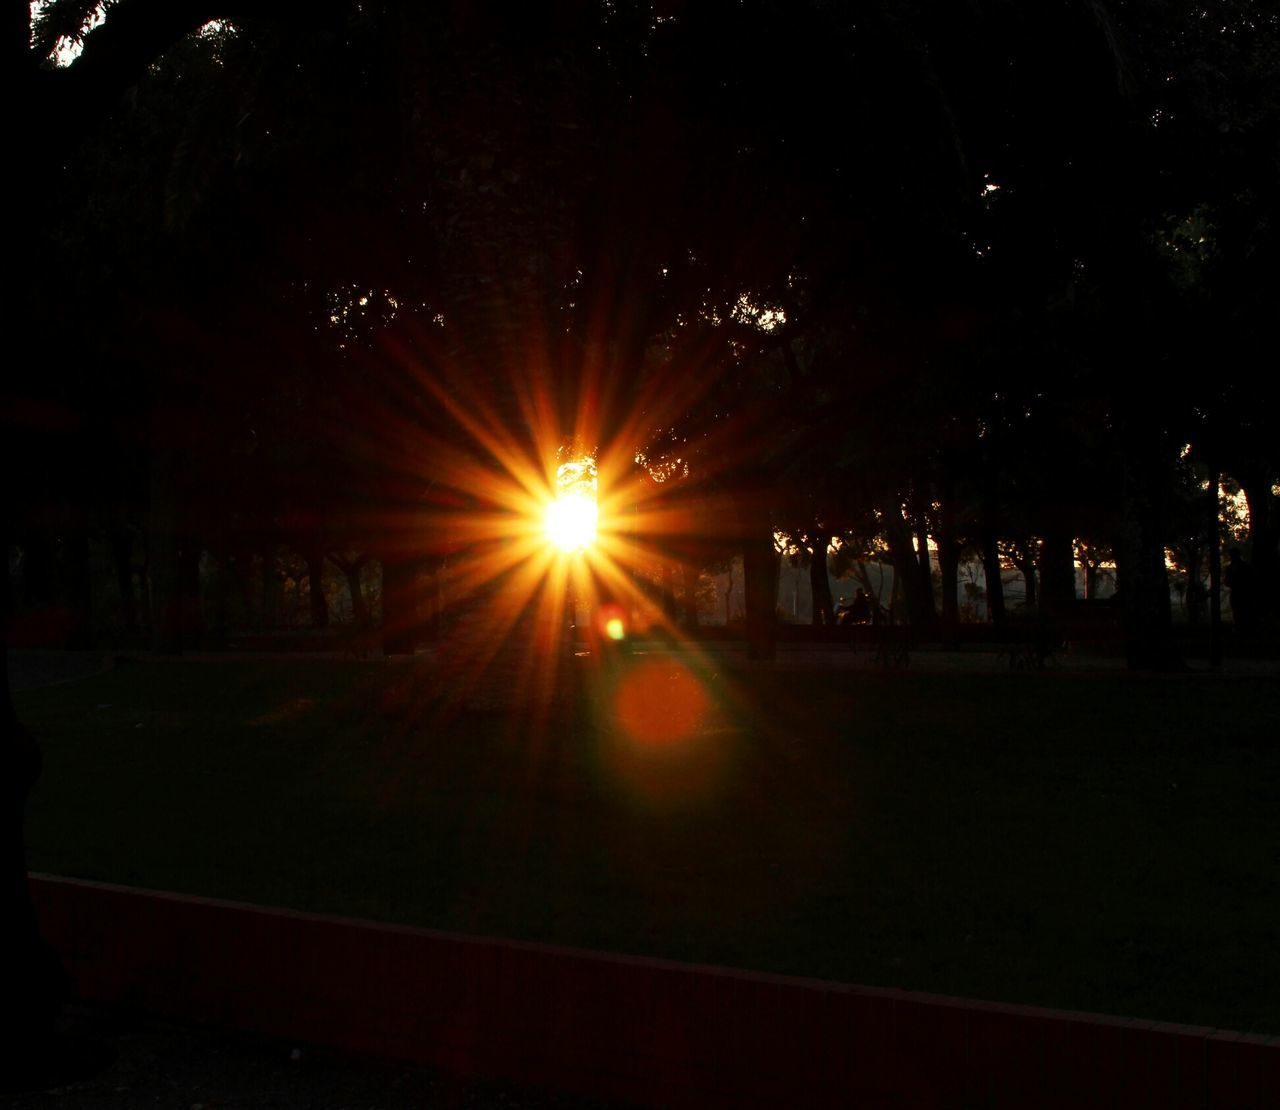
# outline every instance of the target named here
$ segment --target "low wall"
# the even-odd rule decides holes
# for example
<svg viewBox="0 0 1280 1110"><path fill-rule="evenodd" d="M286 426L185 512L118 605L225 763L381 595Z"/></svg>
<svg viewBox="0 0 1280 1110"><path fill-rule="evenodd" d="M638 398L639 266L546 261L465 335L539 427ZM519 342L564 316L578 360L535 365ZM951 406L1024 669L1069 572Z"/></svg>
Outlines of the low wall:
<svg viewBox="0 0 1280 1110"><path fill-rule="evenodd" d="M192 1019L593 1096L661 1106L832 1105L876 1107L1280 1107L1280 1042L1275 1038L726 970L313 915L35 875L30 882L44 937L63 959L79 997L131 1004L157 1014Z"/></svg>

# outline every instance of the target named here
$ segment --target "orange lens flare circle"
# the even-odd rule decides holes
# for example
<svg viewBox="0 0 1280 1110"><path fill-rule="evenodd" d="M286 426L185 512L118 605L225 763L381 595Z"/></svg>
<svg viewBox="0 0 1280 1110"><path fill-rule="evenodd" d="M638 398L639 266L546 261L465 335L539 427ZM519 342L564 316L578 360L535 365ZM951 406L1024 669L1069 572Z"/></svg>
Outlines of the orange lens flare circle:
<svg viewBox="0 0 1280 1110"><path fill-rule="evenodd" d="M700 678L679 662L654 660L623 668L602 708L608 720L602 754L608 773L619 783L634 804L655 812L694 809L709 803L724 788L734 748L734 730L717 726L718 713L713 696Z"/></svg>
<svg viewBox="0 0 1280 1110"><path fill-rule="evenodd" d="M702 684L683 666L653 662L642 664L623 675L614 694L614 719L631 739L644 744L668 745L695 734L704 722L710 707L710 700Z"/></svg>

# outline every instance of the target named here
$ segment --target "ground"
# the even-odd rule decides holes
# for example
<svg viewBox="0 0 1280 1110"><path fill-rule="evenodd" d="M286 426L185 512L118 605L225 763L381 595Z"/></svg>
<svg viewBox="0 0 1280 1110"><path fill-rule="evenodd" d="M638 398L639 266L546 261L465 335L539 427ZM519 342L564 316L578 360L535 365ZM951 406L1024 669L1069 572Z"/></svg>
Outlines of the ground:
<svg viewBox="0 0 1280 1110"><path fill-rule="evenodd" d="M158 1019L109 1007L78 1004L67 1007L60 1031L75 1053L90 1059L91 1075L40 1083L41 1089L0 1096L0 1103L9 1110L137 1110L147 1107L182 1110L408 1110L419 1107L470 1110L591 1110L607 1104L492 1081L452 1076L405 1063L364 1058L320 1047Z"/></svg>
<svg viewBox="0 0 1280 1110"><path fill-rule="evenodd" d="M1280 890L1280 833L1274 821L1280 762L1273 735L1280 704L1274 662L1232 663L1224 674L1128 675L1111 660L1068 659L1047 672L1012 674L988 654L914 654L910 669L882 670L863 653L787 650L776 664L754 667L724 651L633 659L612 683L587 682L567 716L539 722L452 711L430 680L430 660L399 664L334 660L121 661L107 671L102 657L13 658L19 711L43 743L47 768L29 807L28 846L33 870L407 923L856 982L1270 1033L1280 1032L1280 960L1272 940Z"/></svg>

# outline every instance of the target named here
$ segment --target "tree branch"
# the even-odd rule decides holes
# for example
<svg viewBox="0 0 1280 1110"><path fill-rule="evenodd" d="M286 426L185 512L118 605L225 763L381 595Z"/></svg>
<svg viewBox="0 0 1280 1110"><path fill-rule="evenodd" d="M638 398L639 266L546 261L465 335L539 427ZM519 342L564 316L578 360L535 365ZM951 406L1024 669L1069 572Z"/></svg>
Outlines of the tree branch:
<svg viewBox="0 0 1280 1110"><path fill-rule="evenodd" d="M345 8L338 0L321 0L308 4L298 0L266 0L257 4L245 4L240 0L120 0L109 8L106 20L86 37L80 58L67 67L34 71L35 89L27 104L39 115L39 128L52 141L62 144L77 139L93 128L160 55L184 36L217 19L233 20L239 15L281 20L305 18L310 25Z"/></svg>

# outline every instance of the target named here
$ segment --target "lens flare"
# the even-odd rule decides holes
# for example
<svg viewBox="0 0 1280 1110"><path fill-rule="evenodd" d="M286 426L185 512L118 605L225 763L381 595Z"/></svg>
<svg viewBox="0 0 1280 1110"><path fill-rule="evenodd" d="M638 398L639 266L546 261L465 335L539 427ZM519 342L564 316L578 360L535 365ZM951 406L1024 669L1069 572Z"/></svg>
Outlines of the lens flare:
<svg viewBox="0 0 1280 1110"><path fill-rule="evenodd" d="M627 637L627 623L626 614L621 605L610 602L601 604L595 616L595 622L598 634L610 640L621 641Z"/></svg>
<svg viewBox="0 0 1280 1110"><path fill-rule="evenodd" d="M635 804L656 811L697 809L709 803L726 786L738 730L726 727L706 683L680 662L654 660L639 663L618 673L610 694L600 705L603 740L601 751L603 765Z"/></svg>
<svg viewBox="0 0 1280 1110"><path fill-rule="evenodd" d="M636 741L649 744L667 744L696 735L711 705L703 685L681 664L645 663L631 670L620 682L615 695L614 709L617 723Z"/></svg>
<svg viewBox="0 0 1280 1110"><path fill-rule="evenodd" d="M548 505L544 520L544 527L548 539L563 551L568 552L583 550L592 544L596 536L598 517L598 506L594 499L586 495L574 493L558 497Z"/></svg>

